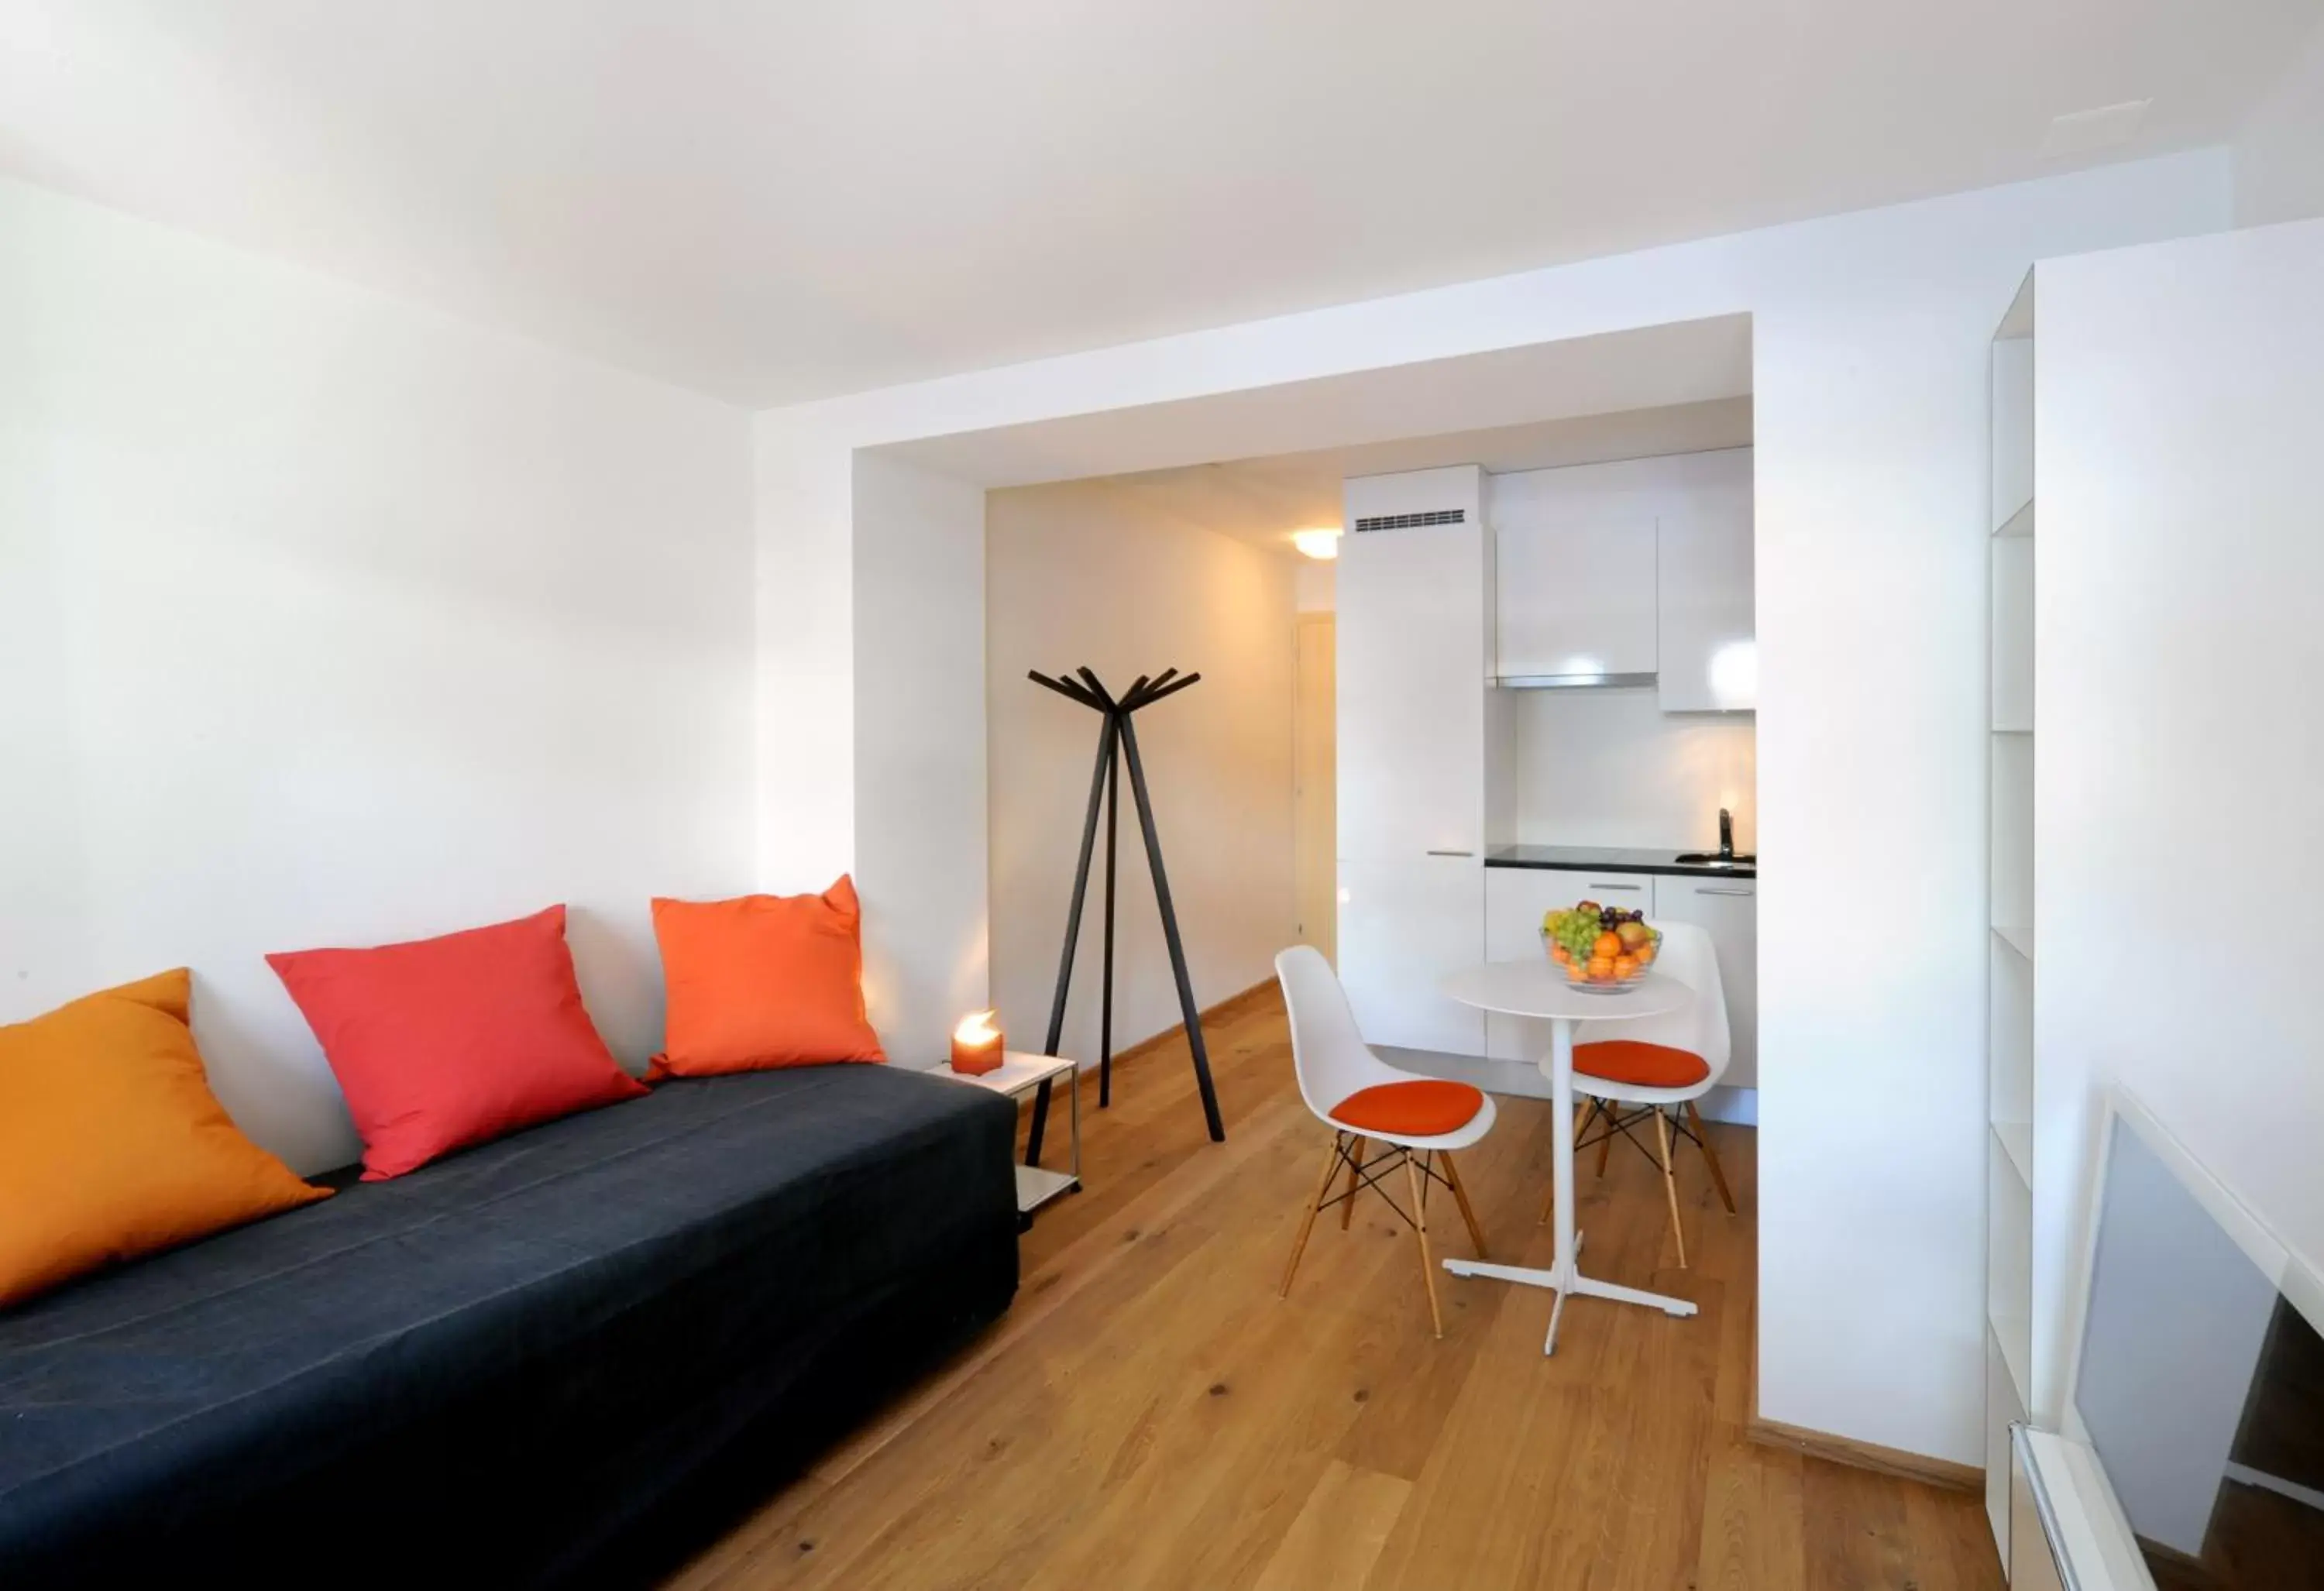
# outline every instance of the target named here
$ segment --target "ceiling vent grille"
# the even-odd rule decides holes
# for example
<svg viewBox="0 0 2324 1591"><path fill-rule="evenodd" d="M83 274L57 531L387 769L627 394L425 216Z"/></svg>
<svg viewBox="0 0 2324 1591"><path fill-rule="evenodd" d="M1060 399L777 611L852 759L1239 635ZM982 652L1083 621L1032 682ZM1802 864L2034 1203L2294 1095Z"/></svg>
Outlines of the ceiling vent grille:
<svg viewBox="0 0 2324 1591"><path fill-rule="evenodd" d="M1464 524L1467 520L1467 510L1463 509L1446 510L1359 517L1354 521L1354 530L1359 533L1449 525Z"/></svg>

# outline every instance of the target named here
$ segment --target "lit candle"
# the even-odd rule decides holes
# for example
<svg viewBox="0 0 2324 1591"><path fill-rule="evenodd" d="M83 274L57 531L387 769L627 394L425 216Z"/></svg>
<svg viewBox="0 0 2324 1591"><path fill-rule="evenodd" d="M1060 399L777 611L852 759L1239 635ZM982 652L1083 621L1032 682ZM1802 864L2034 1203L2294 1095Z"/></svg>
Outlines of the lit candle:
<svg viewBox="0 0 2324 1591"><path fill-rule="evenodd" d="M1003 1062L1003 1035L995 1023L996 1012L989 1009L965 1016L953 1032L951 1048L951 1066L957 1071L973 1076L998 1070Z"/></svg>

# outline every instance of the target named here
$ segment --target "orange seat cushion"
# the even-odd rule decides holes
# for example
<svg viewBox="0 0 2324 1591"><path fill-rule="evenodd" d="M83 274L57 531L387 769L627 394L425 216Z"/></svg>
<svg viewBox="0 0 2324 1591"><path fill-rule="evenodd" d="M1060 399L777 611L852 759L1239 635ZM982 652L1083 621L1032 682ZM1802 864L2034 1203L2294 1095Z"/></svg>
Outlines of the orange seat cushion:
<svg viewBox="0 0 2324 1591"><path fill-rule="evenodd" d="M1612 1040L1577 1045L1572 1053L1575 1073L1633 1086L1672 1089L1690 1087L1705 1080L1711 1071L1708 1063L1699 1055L1678 1048L1634 1040Z"/></svg>
<svg viewBox="0 0 2324 1591"><path fill-rule="evenodd" d="M1366 1087L1342 1100L1331 1113L1333 1119L1348 1128L1403 1137L1434 1136L1456 1131L1472 1120L1483 1107L1484 1094L1472 1086L1450 1081L1422 1079Z"/></svg>
<svg viewBox="0 0 2324 1591"><path fill-rule="evenodd" d="M0 1308L104 1265L148 1254L325 1198L329 1191L309 1185L240 1131L212 1093L189 1023L189 974L180 970L84 998L28 1022L0 1027Z"/></svg>
<svg viewBox="0 0 2324 1591"><path fill-rule="evenodd" d="M883 1062L884 1052L868 1017L862 991L859 900L850 878L844 876L821 896L778 897L757 895L710 903L653 899L651 915L663 964L667 999L665 1050L655 1060L655 1075L701 1076L752 1070L848 1062Z"/></svg>

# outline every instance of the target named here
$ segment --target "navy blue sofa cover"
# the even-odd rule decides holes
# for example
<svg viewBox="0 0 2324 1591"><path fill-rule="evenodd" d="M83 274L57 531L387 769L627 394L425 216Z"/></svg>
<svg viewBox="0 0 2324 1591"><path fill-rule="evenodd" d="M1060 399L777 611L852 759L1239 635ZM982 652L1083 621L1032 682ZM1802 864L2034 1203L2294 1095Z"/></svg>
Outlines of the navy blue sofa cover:
<svg viewBox="0 0 2324 1591"><path fill-rule="evenodd" d="M1007 1308L1018 1283L1012 1105L996 1095L896 1068L844 1065L667 1082L644 1098L542 1126L384 1183L358 1183L316 1205L102 1274L0 1313L0 1586L194 1582L482 1585L623 1581L650 1571L661 1538L706 1509L742 1505Z"/></svg>

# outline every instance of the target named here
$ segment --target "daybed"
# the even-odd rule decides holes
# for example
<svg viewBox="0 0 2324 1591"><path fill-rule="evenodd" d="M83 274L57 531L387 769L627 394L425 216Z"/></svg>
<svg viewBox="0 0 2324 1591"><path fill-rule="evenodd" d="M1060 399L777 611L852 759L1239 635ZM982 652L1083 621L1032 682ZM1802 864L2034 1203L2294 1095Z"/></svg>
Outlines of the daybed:
<svg viewBox="0 0 2324 1591"><path fill-rule="evenodd" d="M88 1278L0 1313L0 1586L139 1583L504 1585L633 1579L718 1510L747 1503L1006 1308L1018 1283L1012 1106L990 1093L885 1065L832 1065L662 1083L650 1096L537 1127L388 1182L354 1184L323 1202Z"/></svg>

